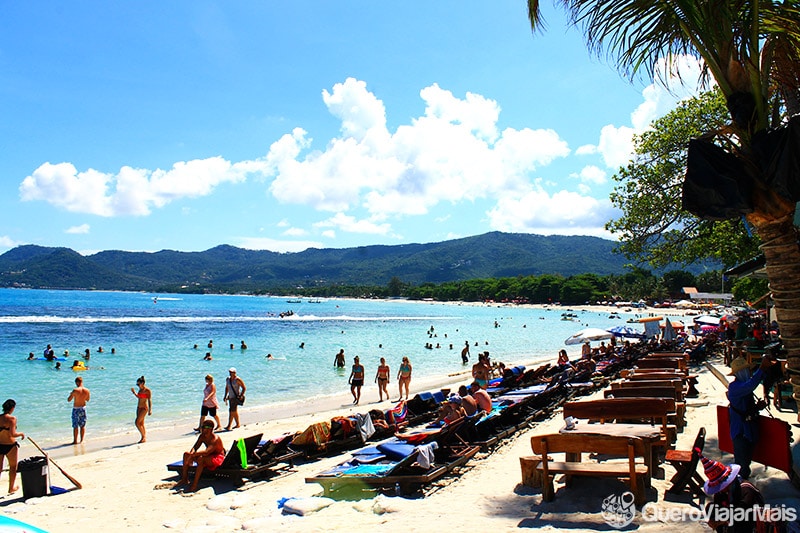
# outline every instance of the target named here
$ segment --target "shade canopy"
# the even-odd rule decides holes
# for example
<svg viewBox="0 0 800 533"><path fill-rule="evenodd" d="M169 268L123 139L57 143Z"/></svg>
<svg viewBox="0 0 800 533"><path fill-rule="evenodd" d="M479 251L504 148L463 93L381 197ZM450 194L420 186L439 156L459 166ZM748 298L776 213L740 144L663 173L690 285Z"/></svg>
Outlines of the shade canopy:
<svg viewBox="0 0 800 533"><path fill-rule="evenodd" d="M694 318L693 321L698 324L705 325L710 325L715 326L719 325L720 321L720 317L709 315L702 315Z"/></svg>
<svg viewBox="0 0 800 533"><path fill-rule="evenodd" d="M609 332L598 328L587 328L577 332L565 340L565 345L570 345L581 344L587 341L609 340L613 335Z"/></svg>
<svg viewBox="0 0 800 533"><path fill-rule="evenodd" d="M615 337L620 338L625 338L642 339L646 336L641 332L637 331L630 327L621 325L620 326L616 326L607 330L610 333Z"/></svg>

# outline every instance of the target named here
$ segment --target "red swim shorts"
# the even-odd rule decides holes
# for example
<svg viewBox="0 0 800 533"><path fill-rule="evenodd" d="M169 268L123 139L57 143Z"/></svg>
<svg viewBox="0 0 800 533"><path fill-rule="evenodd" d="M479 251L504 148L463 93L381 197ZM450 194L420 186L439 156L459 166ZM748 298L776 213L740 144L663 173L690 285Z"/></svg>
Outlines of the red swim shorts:
<svg viewBox="0 0 800 533"><path fill-rule="evenodd" d="M226 454L220 453L216 454L210 458L210 464L206 465L207 470L212 471L216 470L224 461Z"/></svg>

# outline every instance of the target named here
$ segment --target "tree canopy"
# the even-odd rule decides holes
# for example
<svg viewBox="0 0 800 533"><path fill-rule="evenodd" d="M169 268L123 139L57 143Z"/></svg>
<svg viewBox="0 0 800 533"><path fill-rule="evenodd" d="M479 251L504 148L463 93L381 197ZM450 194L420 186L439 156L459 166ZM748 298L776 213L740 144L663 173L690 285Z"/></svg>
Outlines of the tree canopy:
<svg viewBox="0 0 800 533"><path fill-rule="evenodd" d="M689 140L724 129L728 119L724 96L715 89L682 102L671 112L653 122L648 130L634 138L635 154L633 160L612 177L618 183L610 196L612 203L624 213L621 217L607 223L606 228L619 237L621 243L618 249L629 259L658 268L674 263L686 265L709 260L716 260L727 268L758 254L759 239L750 232L743 219L719 221L703 220L681 209L681 195L687 160Z"/></svg>

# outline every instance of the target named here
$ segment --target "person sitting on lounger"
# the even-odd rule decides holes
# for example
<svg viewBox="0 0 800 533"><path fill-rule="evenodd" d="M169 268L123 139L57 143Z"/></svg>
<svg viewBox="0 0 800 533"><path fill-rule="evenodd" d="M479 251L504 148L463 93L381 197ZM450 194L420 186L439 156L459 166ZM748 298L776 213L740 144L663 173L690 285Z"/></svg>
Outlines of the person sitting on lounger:
<svg viewBox="0 0 800 533"><path fill-rule="evenodd" d="M477 411L477 403L470 393L465 385L461 385L459 388L458 393L462 400L461 406L464 410L466 415L470 416L474 415Z"/></svg>
<svg viewBox="0 0 800 533"><path fill-rule="evenodd" d="M197 490L199 480L204 470L214 471L221 465L225 457L225 449L221 438L213 432L214 422L208 418L201 424L201 433L197 440L190 451L184 453L181 477L175 487L179 487L188 483L188 472L193 463L197 465L195 475L192 483L187 492L193 492ZM202 451L198 451L202 443L206 448Z"/></svg>
<svg viewBox="0 0 800 533"><path fill-rule="evenodd" d="M479 410L488 413L492 411L492 405L491 398L487 392L481 388L477 382L473 382L470 386L470 391L471 395L475 400L477 404Z"/></svg>

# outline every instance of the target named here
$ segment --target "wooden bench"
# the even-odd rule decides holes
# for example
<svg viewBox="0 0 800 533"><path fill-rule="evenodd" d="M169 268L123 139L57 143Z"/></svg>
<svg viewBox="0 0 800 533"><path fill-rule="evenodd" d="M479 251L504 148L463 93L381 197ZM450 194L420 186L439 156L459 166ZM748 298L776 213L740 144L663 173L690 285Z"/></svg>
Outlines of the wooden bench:
<svg viewBox="0 0 800 533"><path fill-rule="evenodd" d="M656 369L637 369L627 373L627 375L621 374L624 378L632 381L649 380L665 380L678 379L682 380L685 385L686 391L686 396L691 397L697 397L699 393L695 387L697 380L697 375L685 374L675 371L673 372Z"/></svg>
<svg viewBox="0 0 800 533"><path fill-rule="evenodd" d="M642 505L646 501L645 492L650 482L649 478L650 474L648 467L642 462L636 462L637 458L644 459L645 449L642 440L637 438L600 435L583 435L550 434L532 436L531 441L532 450L538 457L539 463L536 467L542 487L542 496L544 501L552 501L555 496L553 481L556 474L565 474L568 487L572 482L572 476L610 477L627 479L637 505ZM581 453L597 453L626 457L627 461L623 463L581 462ZM569 455L563 462L552 461L547 454L564 453Z"/></svg>
<svg viewBox="0 0 800 533"><path fill-rule="evenodd" d="M604 391L604 398L666 398L675 401L675 415L668 416L668 421L676 425L678 432L682 432L686 424L685 418L686 408L686 404L683 400L683 394L671 386L661 387L642 387L618 388Z"/></svg>
<svg viewBox="0 0 800 533"><path fill-rule="evenodd" d="M672 370L676 370L684 374L688 374L688 366L683 358L667 357L656 357L654 358L646 357L636 361L635 366L640 369L655 369Z"/></svg>
<svg viewBox="0 0 800 533"><path fill-rule="evenodd" d="M661 447L668 448L677 439L677 426L668 423L668 416L676 413L675 400L668 398L648 398L637 397L633 398L611 398L595 400L567 402L563 406L563 418L571 417L598 421L602 423L614 421L646 421L653 425L660 424L662 435Z"/></svg>
<svg viewBox="0 0 800 533"><path fill-rule="evenodd" d="M675 389L677 395L678 393L682 400L684 396L685 388L683 380L679 379L672 379L668 380L645 380L623 381L611 382L611 390L620 389L635 388L671 387Z"/></svg>

